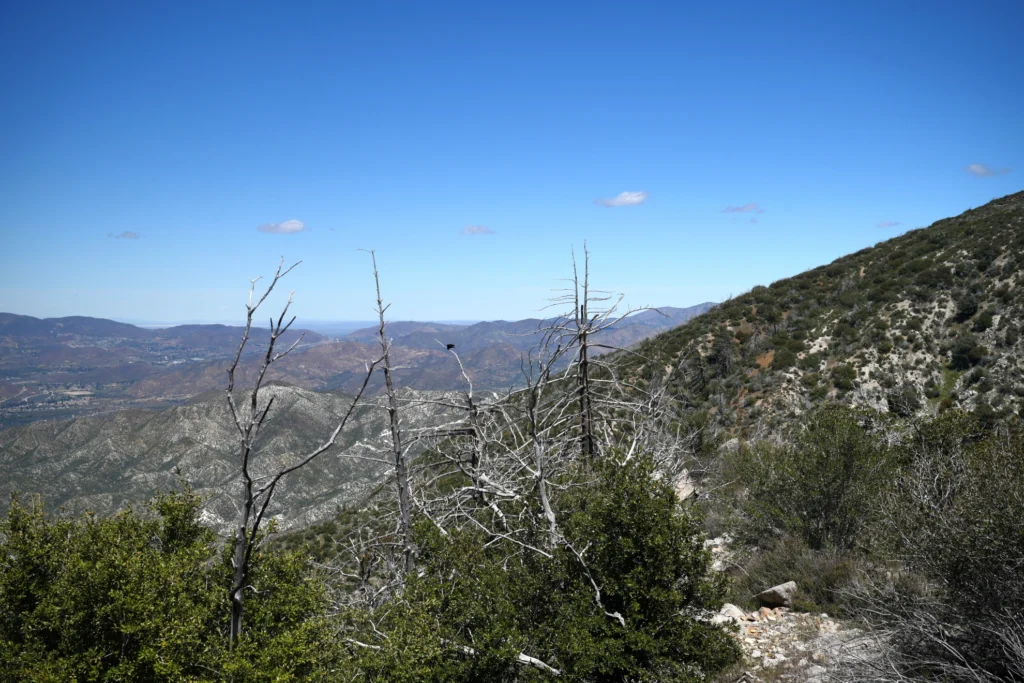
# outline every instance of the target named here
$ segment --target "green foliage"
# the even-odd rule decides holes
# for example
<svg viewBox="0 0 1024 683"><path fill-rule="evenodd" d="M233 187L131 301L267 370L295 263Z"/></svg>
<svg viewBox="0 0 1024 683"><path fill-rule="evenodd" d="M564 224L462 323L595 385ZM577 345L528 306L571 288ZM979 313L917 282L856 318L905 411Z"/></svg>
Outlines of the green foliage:
<svg viewBox="0 0 1024 683"><path fill-rule="evenodd" d="M793 366L797 362L796 354L788 348L781 348L776 350L772 363L772 367L779 370L788 368Z"/></svg>
<svg viewBox="0 0 1024 683"><path fill-rule="evenodd" d="M985 348L979 344L977 339L973 334L965 333L957 337L952 344L949 351L950 359L950 367L956 370L966 370L980 363L984 358L987 352Z"/></svg>
<svg viewBox="0 0 1024 683"><path fill-rule="evenodd" d="M969 662L979 670L988 672L994 680L1013 680L1011 673L1022 664L1000 637L1000 632L1020 631L1013 619L1024 609L1024 527L1020 513L1024 506L1024 470L1019 466L1024 454L1019 424L995 432L971 415L952 410L931 421L917 426L916 437L902 449L894 497L886 504L890 527L914 532L894 535L892 554L919 581L890 584L881 598L890 608L879 612L872 604L867 614L880 614L881 625L907 637L898 637L895 643L911 662ZM915 638L908 624L925 620L939 637L925 640Z"/></svg>
<svg viewBox="0 0 1024 683"><path fill-rule="evenodd" d="M872 421L881 419L871 414L838 406L828 406L808 417L792 443L777 445L765 442L743 447L726 457L724 479L741 482L746 491L741 492L739 534L743 541L764 547L786 536L798 537L813 550L849 550L864 539L864 529L870 527L867 511L887 478L887 463L880 445L869 430Z"/></svg>
<svg viewBox="0 0 1024 683"><path fill-rule="evenodd" d="M853 381L857 376L856 368L849 364L838 364L832 368L831 373L833 383L839 390L848 391L853 389Z"/></svg>
<svg viewBox="0 0 1024 683"><path fill-rule="evenodd" d="M306 576L305 564L294 555L262 554L257 558L245 634L234 653L226 650L228 567L218 560L212 533L198 522L200 499L188 489L181 493L157 496L143 515L128 508L113 517L47 520L39 503L12 502L7 519L0 524L0 668L17 680L60 681L149 681L220 680L235 673L247 680L293 680L312 676L329 656L323 624L315 618L322 605L322 589Z"/></svg>
<svg viewBox="0 0 1024 683"><path fill-rule="evenodd" d="M972 331L980 333L986 331L992 326L994 315L992 309L986 309L976 316L972 325Z"/></svg>
<svg viewBox="0 0 1024 683"><path fill-rule="evenodd" d="M730 585L729 601L755 610L758 606L753 598L761 590L789 581L795 581L799 588L792 605L795 610L809 612L826 612L845 616L850 610L850 603L844 593L863 571L864 563L855 554L826 550L812 550L799 538L789 536L781 538L772 548L756 551L735 575Z"/></svg>
<svg viewBox="0 0 1024 683"><path fill-rule="evenodd" d="M921 402L916 389L912 384L905 384L900 387L890 390L886 395L886 401L889 412L901 417L907 418L913 416L921 407Z"/></svg>
<svg viewBox="0 0 1024 683"><path fill-rule="evenodd" d="M389 613L402 615L385 626L432 632L445 645L435 649L414 649L411 658L402 653L417 641L401 631L388 633L381 650L366 649L360 655L373 680L521 681L547 677L544 672L515 661L522 652L560 670L566 681L695 681L730 664L738 655L730 636L695 617L701 609L714 610L720 606L724 588L720 579L712 576L698 521L681 509L670 486L654 481L650 459L640 456L620 465L613 453L596 464L591 484L568 491L561 507L564 539L552 548L542 528L518 540L536 549L486 536L470 527L444 536L426 525L419 528L423 575L409 583L405 596ZM596 598L595 585L600 588L600 605Z"/></svg>
<svg viewBox="0 0 1024 683"><path fill-rule="evenodd" d="M958 323L964 323L976 314L979 305L977 297L974 294L970 293L963 296L957 303L957 307L954 316L954 321Z"/></svg>

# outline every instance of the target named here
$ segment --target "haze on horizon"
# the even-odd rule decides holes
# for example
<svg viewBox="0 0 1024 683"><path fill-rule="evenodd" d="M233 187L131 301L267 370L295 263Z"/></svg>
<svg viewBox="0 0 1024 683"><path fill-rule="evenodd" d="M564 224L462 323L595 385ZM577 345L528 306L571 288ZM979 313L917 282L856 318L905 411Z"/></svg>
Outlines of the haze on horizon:
<svg viewBox="0 0 1024 683"><path fill-rule="evenodd" d="M43 317L74 315L149 321L231 321L241 319L250 276L271 274L279 259L304 262L287 280L300 321L372 319L373 279L365 249L376 249L393 320L481 320L534 318L588 240L596 285L624 292L633 305L685 306L724 299L1020 189L1024 156L1024 59L1018 47L1024 4L1011 0L979 3L864 2L844 8L821 2L611 5L600 3L485 5L478 3L355 5L173 4L8 3L0 12L0 86L8 96L0 114L0 311Z"/></svg>

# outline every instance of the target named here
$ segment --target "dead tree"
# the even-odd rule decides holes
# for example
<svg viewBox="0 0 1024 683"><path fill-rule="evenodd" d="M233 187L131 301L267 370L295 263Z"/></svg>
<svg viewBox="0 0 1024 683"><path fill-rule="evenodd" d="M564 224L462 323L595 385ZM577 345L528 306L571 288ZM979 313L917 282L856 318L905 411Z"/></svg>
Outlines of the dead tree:
<svg viewBox="0 0 1024 683"><path fill-rule="evenodd" d="M236 401L236 378L239 365L252 328L254 314L284 276L299 264L297 263L283 270L283 258L272 280L258 300L254 300L256 283L262 278L251 279L245 329L233 361L228 370L227 403L239 436L240 447L239 456L241 486L239 515L234 534L233 577L229 596L231 605L230 628L230 643L232 648L241 634L244 614L244 591L249 587L249 576L253 554L261 540L260 531L277 486L285 476L306 466L333 446L338 436L344 429L360 401L379 360L369 363L362 385L335 429L321 445L312 451L293 460L294 464L283 468L268 476L257 476L253 469L254 446L275 402L272 397L261 405L260 392L270 366L291 352L301 341L302 335L285 351L275 352L277 342L295 320L295 316L284 322L293 299L291 295L277 319L270 318L270 333L266 351L247 400Z"/></svg>
<svg viewBox="0 0 1024 683"><path fill-rule="evenodd" d="M580 269L575 264L569 287L551 301L551 306L564 306L561 314L544 321L536 331L540 343L522 359L520 385L503 393L475 392L472 374L453 347L437 342L456 362L464 384L462 391L415 401L430 404L452 418L437 426L402 429L399 409L411 403L400 401L394 389L391 350L375 257L371 251L377 285L377 314L391 436L390 454L396 483L382 482L379 511L386 512L372 539L364 527L343 539L347 554L331 568L357 589L338 596L339 600L364 607L369 614L403 589L403 577L414 568L415 554L410 527L413 516L431 521L443 536L463 528L482 531L487 545L507 554L506 562L520 561L523 554L537 554L550 559L567 554L587 579L595 606L618 627L629 628L625 618L609 606L601 579L589 566L592 545L587 538L572 538L563 526L565 491L590 484L594 459L611 457L624 466L641 451L651 454L663 474L674 479L682 472L684 459L702 437L699 432L681 425L664 383L631 376L601 354L616 350L601 334L635 311L617 312L621 298L591 288L588 253ZM388 636L376 632L363 642L348 641L359 647L383 648ZM478 654L470 644L445 641L446 645L466 654ZM402 558L398 555L394 541L396 527L401 538ZM533 658L521 653L519 663L529 664Z"/></svg>
<svg viewBox="0 0 1024 683"><path fill-rule="evenodd" d="M391 345L386 333L385 313L390 304L384 305L381 294L378 271L374 251L370 250L375 282L379 323L379 342L381 347L383 370L385 379L395 478L398 493L399 531L402 539L404 563L404 572L408 574L413 571L415 564L415 549L412 531L412 493L407 456L408 451L403 445L398 400L393 381L390 353Z"/></svg>

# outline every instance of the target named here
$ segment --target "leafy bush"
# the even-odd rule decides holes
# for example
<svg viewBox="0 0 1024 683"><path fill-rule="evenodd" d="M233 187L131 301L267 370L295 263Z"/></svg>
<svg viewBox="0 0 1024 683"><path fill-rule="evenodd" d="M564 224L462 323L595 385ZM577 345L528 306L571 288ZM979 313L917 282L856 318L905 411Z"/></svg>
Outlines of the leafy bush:
<svg viewBox="0 0 1024 683"><path fill-rule="evenodd" d="M916 437L905 446L893 496L886 504L889 527L914 532L893 535L894 556L917 581L909 582L890 581L863 596L866 618L896 635L897 665L924 676L946 680L1016 680L1024 665L1024 652L1005 637L1020 632L1018 617L1024 607L1024 526L1019 515L1024 506L1024 470L1019 466L1024 450L1017 426L998 435L971 415L950 411L932 421L918 426Z"/></svg>
<svg viewBox="0 0 1024 683"><path fill-rule="evenodd" d="M183 493L158 496L149 506L149 516L127 509L113 517L47 520L40 505L13 501L7 518L0 525L0 669L14 680L51 681L79 680L100 681L214 681L234 676L251 681L309 678L326 669L335 650L320 615L324 605L321 585L307 577L305 564L295 555L261 553L254 561L254 593L247 597L248 609L244 632L234 652L228 652L226 598L230 583L227 563L218 560L213 534L198 522L200 499L186 489Z"/></svg>
<svg viewBox="0 0 1024 683"><path fill-rule="evenodd" d="M853 381L857 376L856 368L849 364L838 364L832 368L831 374L835 387L841 390L846 391L853 389Z"/></svg>
<svg viewBox="0 0 1024 683"><path fill-rule="evenodd" d="M758 606L752 598L763 589L793 580L799 588L792 605L795 610L809 612L825 612L842 615L849 613L850 603L846 593L862 572L864 563L853 554L826 550L813 551L799 538L789 536L781 538L771 549L759 550L733 575L729 593L729 601L752 610Z"/></svg>
<svg viewBox="0 0 1024 683"><path fill-rule="evenodd" d="M992 326L993 322L993 311L990 309L986 309L976 316L972 325L973 332L984 332Z"/></svg>
<svg viewBox="0 0 1024 683"><path fill-rule="evenodd" d="M886 395L886 400L887 406L890 412L900 417L912 417L921 407L921 402L916 388L910 384L904 384L903 386L888 392Z"/></svg>
<svg viewBox="0 0 1024 683"><path fill-rule="evenodd" d="M793 366L796 362L796 354L788 348L777 349L773 357L772 364L773 369L782 370Z"/></svg>
<svg viewBox="0 0 1024 683"><path fill-rule="evenodd" d="M979 344L977 338L971 334L967 333L960 335L954 340L949 349L950 359L950 367L956 370L965 370L974 366L981 362L987 353L987 350Z"/></svg>
<svg viewBox="0 0 1024 683"><path fill-rule="evenodd" d="M443 536L431 526L419 527L422 575L410 582L404 597L395 605L383 626L388 636L381 649L363 652L363 670L374 671L377 680L519 681L529 674L516 659L522 652L562 671L561 681L697 681L737 660L738 652L732 638L719 629L694 617L703 610L718 610L724 594L724 580L710 571L710 554L704 549L698 520L682 510L671 487L652 478L654 468L647 456L636 457L622 465L614 454L597 463L592 484L570 491L562 504L565 541L554 547L547 545L541 528L535 538L520 536L519 544L486 537L472 527ZM417 645L417 628L433 629L433 640L450 644L437 650L404 648Z"/></svg>
<svg viewBox="0 0 1024 683"><path fill-rule="evenodd" d="M855 546L869 527L867 513L887 478L887 463L882 449L868 427L874 415L838 406L828 406L811 415L790 444L777 445L765 442L743 447L726 458L724 478L741 482L746 489L740 502L740 524L738 532L742 540L752 545L769 546L786 535L799 538L813 550L846 550Z"/></svg>
<svg viewBox="0 0 1024 683"><path fill-rule="evenodd" d="M978 309L979 304L976 296L972 294L966 294L958 300L956 311L953 318L955 322L962 323L974 316Z"/></svg>

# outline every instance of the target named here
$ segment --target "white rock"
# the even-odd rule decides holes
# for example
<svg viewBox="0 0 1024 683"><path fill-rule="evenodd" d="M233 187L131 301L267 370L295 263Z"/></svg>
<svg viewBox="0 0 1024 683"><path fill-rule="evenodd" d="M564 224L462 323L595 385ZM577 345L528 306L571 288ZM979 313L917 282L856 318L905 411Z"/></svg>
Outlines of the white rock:
<svg viewBox="0 0 1024 683"><path fill-rule="evenodd" d="M730 603L725 603L719 612L719 615L726 617L737 622L742 621L746 615L744 611L735 605Z"/></svg>

